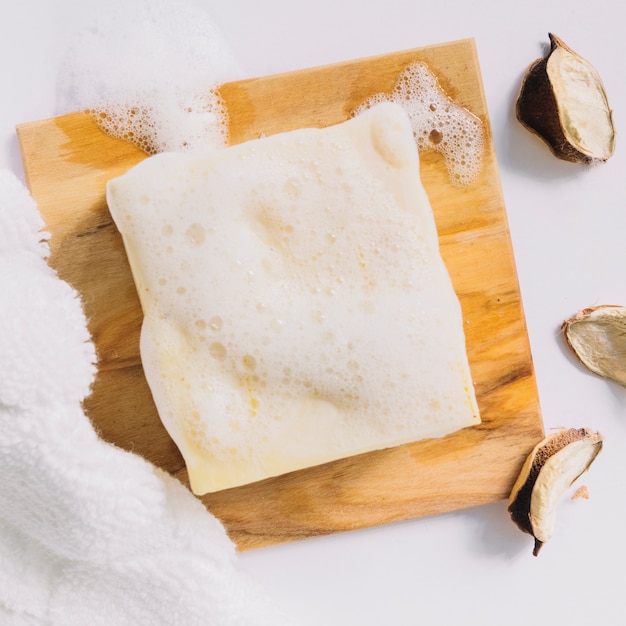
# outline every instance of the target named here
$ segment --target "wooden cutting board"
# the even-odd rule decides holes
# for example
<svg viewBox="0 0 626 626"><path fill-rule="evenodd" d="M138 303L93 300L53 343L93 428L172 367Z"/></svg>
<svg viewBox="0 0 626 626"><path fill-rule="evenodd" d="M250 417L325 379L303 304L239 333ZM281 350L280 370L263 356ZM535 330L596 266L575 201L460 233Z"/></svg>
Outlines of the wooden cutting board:
<svg viewBox="0 0 626 626"><path fill-rule="evenodd" d="M421 174L435 213L442 253L463 308L469 358L483 423L443 438L361 455L200 498L223 523L241 550L461 509L505 499L527 453L543 435L537 390L489 122L474 41L465 40L419 49L223 85L220 92L229 110L231 143L306 126L321 127L344 121L361 102L374 93L391 90L400 72L412 61L425 61L449 96L481 119L486 133L484 164L478 180L464 189L451 186L443 160L435 153L421 154ZM104 135L86 112L20 125L17 130L28 184L50 232L50 263L81 295L98 355L98 375L84 407L103 439L140 455L187 483L183 459L160 422L143 374L137 345L142 315L121 240L105 203L105 184L147 156L130 144Z"/></svg>

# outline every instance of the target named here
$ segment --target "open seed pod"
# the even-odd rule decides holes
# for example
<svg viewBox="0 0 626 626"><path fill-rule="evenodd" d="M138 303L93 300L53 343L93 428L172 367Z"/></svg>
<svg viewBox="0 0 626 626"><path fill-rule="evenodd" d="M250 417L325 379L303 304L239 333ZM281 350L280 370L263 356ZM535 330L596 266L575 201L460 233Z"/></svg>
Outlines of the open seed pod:
<svg viewBox="0 0 626 626"><path fill-rule="evenodd" d="M587 470L602 448L603 440L600 434L585 428L569 428L550 435L537 444L528 457L512 490L509 499L508 510L514 523L523 531L533 536L535 540L533 555L537 556L543 544L553 536L556 524L557 504L564 491L582 474Z"/></svg>
<svg viewBox="0 0 626 626"><path fill-rule="evenodd" d="M521 124L544 140L555 156L568 161L578 163L589 163L607 161L614 152L616 136L610 107L602 81L594 67L565 44L562 40L550 33L550 50L547 56L534 62L528 69L524 77L516 106L516 115Z"/></svg>
<svg viewBox="0 0 626 626"><path fill-rule="evenodd" d="M626 307L615 305L601 305L580 310L575 316L564 321L561 327L568 344L583 365L596 374L626 386Z"/></svg>

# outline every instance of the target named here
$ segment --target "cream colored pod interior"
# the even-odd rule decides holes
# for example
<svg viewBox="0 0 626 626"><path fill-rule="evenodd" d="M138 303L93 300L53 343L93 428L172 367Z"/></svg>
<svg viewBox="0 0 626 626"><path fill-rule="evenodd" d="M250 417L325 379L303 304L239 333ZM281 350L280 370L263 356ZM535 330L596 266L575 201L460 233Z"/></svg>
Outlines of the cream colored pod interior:
<svg viewBox="0 0 626 626"><path fill-rule="evenodd" d="M439 437L480 422L467 358L461 309L439 251L435 221L419 176L419 158L407 115L398 104L382 103L346 122L324 129L301 129L203 153L165 153L148 158L106 186L110 210L123 238L144 314L140 345L142 364L161 419L184 456L192 490L200 495L354 455L426 438Z"/></svg>

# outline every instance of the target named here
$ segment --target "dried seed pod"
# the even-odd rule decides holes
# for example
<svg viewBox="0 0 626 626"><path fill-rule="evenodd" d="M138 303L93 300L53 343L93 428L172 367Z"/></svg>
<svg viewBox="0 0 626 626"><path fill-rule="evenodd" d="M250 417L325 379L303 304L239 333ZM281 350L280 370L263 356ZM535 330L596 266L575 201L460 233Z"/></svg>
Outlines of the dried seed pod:
<svg viewBox="0 0 626 626"><path fill-rule="evenodd" d="M601 376L626 386L626 307L615 305L601 305L580 310L575 316L564 321L561 328L568 344L580 361L591 371Z"/></svg>
<svg viewBox="0 0 626 626"><path fill-rule="evenodd" d="M550 51L546 57L535 61L526 72L516 106L517 118L525 127L543 139L556 157L575 163L590 163L608 160L614 151L616 135L613 123L612 114L601 78L594 67L565 44L562 40L550 33Z"/></svg>
<svg viewBox="0 0 626 626"><path fill-rule="evenodd" d="M556 524L556 510L560 496L578 477L586 471L602 448L603 440L600 434L585 428L571 428L562 430L547 437L536 445L528 457L512 490L509 499L508 510L514 523L523 531L533 536L535 540L533 553L536 557L543 544L552 537Z"/></svg>

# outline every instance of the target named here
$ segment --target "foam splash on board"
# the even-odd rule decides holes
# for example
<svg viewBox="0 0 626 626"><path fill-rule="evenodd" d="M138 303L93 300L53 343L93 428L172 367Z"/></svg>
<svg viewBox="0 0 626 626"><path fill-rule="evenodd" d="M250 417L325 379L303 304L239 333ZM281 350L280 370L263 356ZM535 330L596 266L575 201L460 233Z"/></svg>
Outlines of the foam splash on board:
<svg viewBox="0 0 626 626"><path fill-rule="evenodd" d="M92 112L99 125L109 134L133 142L149 154L168 151L182 151L210 147L222 147L227 143L228 115L217 89L224 82L241 78L242 74L216 25L202 8L190 1L140 0L132 2L107 3L106 9L97 16L90 26L78 33L68 50L60 71L59 109L63 112L86 110Z"/></svg>
<svg viewBox="0 0 626 626"><path fill-rule="evenodd" d="M478 118L466 109L453 102L441 88L436 78L425 64L420 62L408 65L399 76L392 93L378 93L369 98L354 111L355 116L385 100L399 103L407 112L411 121L414 136L419 150L433 149L443 156L452 183L458 186L468 185L476 179L481 170L484 142L482 122Z"/></svg>

